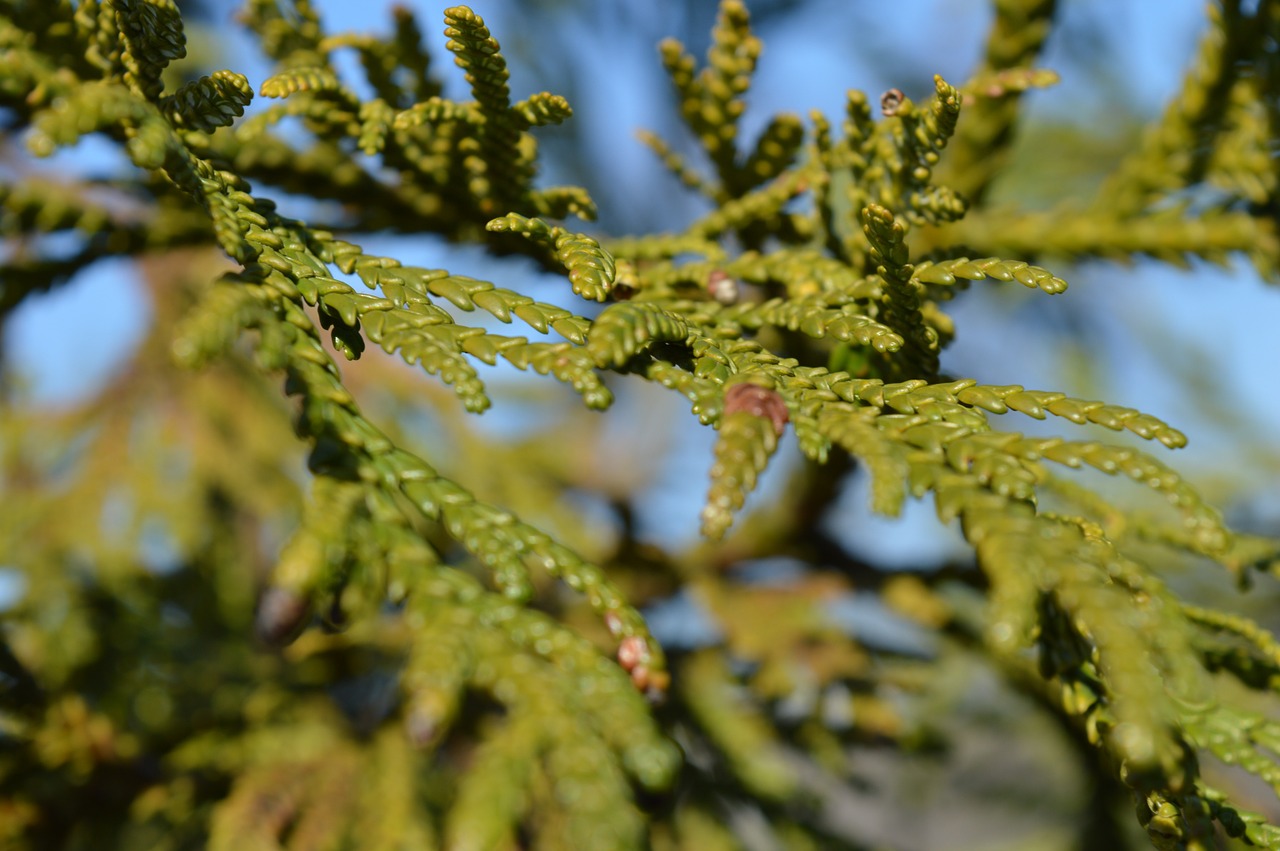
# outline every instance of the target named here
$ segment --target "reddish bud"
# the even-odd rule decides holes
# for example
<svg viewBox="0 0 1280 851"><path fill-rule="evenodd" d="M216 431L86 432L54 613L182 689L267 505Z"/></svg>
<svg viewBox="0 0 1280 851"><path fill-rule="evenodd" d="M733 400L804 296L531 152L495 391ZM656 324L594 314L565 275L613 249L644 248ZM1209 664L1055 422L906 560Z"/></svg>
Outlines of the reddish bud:
<svg viewBox="0 0 1280 851"><path fill-rule="evenodd" d="M632 672L634 680L634 671L648 660L650 654L645 639L640 636L633 635L625 637L621 642L617 651L617 659L623 669Z"/></svg>
<svg viewBox="0 0 1280 851"><path fill-rule="evenodd" d="M771 421L778 436L782 434L789 419L789 412L781 396L775 391L754 383L745 382L732 385L726 392L724 398L724 416L739 412L746 412Z"/></svg>

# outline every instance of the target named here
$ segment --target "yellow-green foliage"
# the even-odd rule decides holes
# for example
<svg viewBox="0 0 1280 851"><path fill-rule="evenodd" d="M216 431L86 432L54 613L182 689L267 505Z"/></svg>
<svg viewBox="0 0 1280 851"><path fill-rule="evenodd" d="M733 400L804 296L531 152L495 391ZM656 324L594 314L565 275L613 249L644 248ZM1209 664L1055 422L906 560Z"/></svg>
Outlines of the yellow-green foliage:
<svg viewBox="0 0 1280 851"><path fill-rule="evenodd" d="M1176 450L1187 438L1160 419L1128 407L1011 385L997 364L980 377L945 375L939 356L958 331L944 307L974 281L1016 282L1044 297L1068 288L1047 266L1066 258L1249 259L1264 277L1276 275L1276 3L1222 2L1182 89L1090 204L1033 213L984 203L1017 128L1021 93L1057 80L1034 63L1053 23L1053 0L999 0L981 64L960 87L937 77L928 102L850 91L844 117L775 115L751 144L739 126L761 49L741 0L723 0L704 64L671 39L659 48L683 118L711 172L653 133L642 140L713 209L679 232L617 236L562 218L595 216L585 189L539 186L537 129L571 119L569 102L545 91L513 103L501 47L476 11L446 8L442 27L471 99L446 99L413 13L397 7L389 37L329 33L307 0L248 0L240 18L276 66L255 93L244 75L223 69L176 86L170 63L187 55L181 17L173 0L0 0L0 94L6 162L49 156L95 133L121 148L133 166L125 177L52 180L24 166L0 171L0 310L4 314L105 257L136 257L156 315L130 369L82 404L51 412L6 403L0 418L0 561L25 581L0 633L0 836L2 848L426 849L855 848L875 844L829 817L851 773L850 745L872 742L907 753L935 735L928 696L957 655L971 655L1064 722L1099 790L1129 788L1149 838L1159 848L1210 849L1218 836L1278 850L1277 810L1205 776L1201 756L1238 766L1280 793L1280 729L1262 698L1280 691L1280 640L1246 616L1181 598L1162 568L1180 554L1220 562L1241 582L1274 562L1280 544L1232 532L1185 478L1152 454L1103 438L1022 435L1003 414L1125 432ZM621 389L647 381L686 396L699 423L717 430L699 544L637 539L627 473L653 461L572 413L547 437L490 438L457 420L493 405L482 374L500 361L569 384L585 408L608 411ZM977 562L957 593L950 574L900 578L845 554L822 523L854 469L867 474L873 511L895 517L908 499L931 498L941 523L957 522ZM387 229L526 256L582 299L582 315L504 285L367 252L360 241ZM919 655L863 644L831 622L831 603L879 587L879 597L950 650ZM647 628L643 607L675 597L705 609L717 633L697 647L663 647ZM1166 510L1126 510L1069 473L1083 467L1135 481L1168 503ZM791 433L802 457L778 496L745 519L738 515ZM783 588L749 583L738 569L766 559L791 559L801 578ZM273 192L312 198L323 227L281 214ZM371 343L448 387L446 392L367 352ZM339 52L354 51L368 88L344 79ZM1193 208L1183 191L1208 185L1227 200ZM576 507L585 493L615 513L612 524ZM161 568L143 552L158 528L168 543ZM56 252L45 235L70 237L74 252ZM496 334L494 320L540 337ZM344 375L334 353L362 364Z"/></svg>

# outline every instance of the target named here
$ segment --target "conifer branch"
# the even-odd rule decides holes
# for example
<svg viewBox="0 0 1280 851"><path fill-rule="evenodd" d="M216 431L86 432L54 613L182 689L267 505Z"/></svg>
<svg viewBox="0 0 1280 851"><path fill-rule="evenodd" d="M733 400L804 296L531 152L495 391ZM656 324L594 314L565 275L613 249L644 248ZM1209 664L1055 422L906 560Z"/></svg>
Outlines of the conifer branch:
<svg viewBox="0 0 1280 851"><path fill-rule="evenodd" d="M981 204L993 181L1007 160L1009 148L1016 130L1021 106L1021 86L1003 84L1010 74L1033 74L1032 67L1052 29L1057 7L1057 0L999 0L995 5L995 17L988 35L983 58L971 81L970 88L986 95L981 97L965 94L968 118L957 126L957 135L947 157L947 181L962 196L974 204ZM999 94L991 90L992 83L998 80Z"/></svg>
<svg viewBox="0 0 1280 851"><path fill-rule="evenodd" d="M0 3L0 131L41 158L95 135L124 154L119 172L38 177L12 144L0 180L0 315L109 256L136 260L156 316L122 372L64 411L35 410L3 381L0 544L19 583L0 646L1 833L22 847L61 847L81 835L128 843L155 836L212 847L708 847L709 842L828 848L875 842L834 826L806 801L847 793L849 747L871 740L901 750L942 735L947 674L959 654L1005 678L1100 759L1088 767L1098 805L1120 784L1133 792L1140 824L1159 848L1208 848L1220 831L1257 847L1280 848L1280 829L1201 774L1201 756L1236 765L1280 794L1280 727L1248 700L1280 690L1280 643L1265 624L1217 598L1188 600L1180 563L1209 558L1239 583L1280 570L1276 540L1233 532L1186 475L1132 446L1009 430L1007 413L1097 427L1180 449L1184 432L1137 408L1017 385L1016 365L968 378L945 374L941 351L966 328L948 304L986 278L1057 296L1068 288L1055 263L1084 259L1228 262L1241 253L1266 277L1280 269L1276 224L1274 4L1221 3L1180 95L1087 208L986 209L1018 122L1020 94L1057 78L1035 65L1056 11L1049 0L999 0L981 66L959 89L937 76L928 101L850 92L842 117L772 115L757 139L740 144L741 118L762 48L740 0L722 1L703 67L673 40L660 53L704 163L651 135L641 138L712 209L683 229L623 238L555 223L596 212L585 188L539 186L535 129L572 119L568 100L544 91L514 102L507 60L482 18L466 6L444 10L447 46L470 86L469 101L445 98L414 15L396 8L389 34L328 33L309 0L249 0L241 17L275 65L258 91L275 102L240 121L254 94L243 75L222 69L166 93L170 65L186 53L181 14L172 0ZM669 493L652 450L663 430L617 419L643 382L683 397L693 418L711 428L700 542L686 547L647 517L648 495ZM974 562L909 576L854 553L834 504L856 469L866 476L873 512L894 517L913 499L931 500L939 524L957 524ZM575 313L495 272L480 278L367 252L380 230L526 255L592 305ZM543 433L495 437L462 422L493 405L478 365L502 362L567 383L585 404L546 406L559 418ZM853 594L910 620L911 636L896 643L835 615ZM791 431L803 468L757 512L739 517L770 463L784 463ZM1074 469L1130 479L1168 504L1140 511ZM321 227L280 214L272 191L314 200ZM219 269L191 259L217 249ZM340 372L331 352L362 364Z"/></svg>
<svg viewBox="0 0 1280 851"><path fill-rule="evenodd" d="M1193 186L1203 179L1208 161L1205 153L1214 149L1214 138L1222 132L1232 93L1243 68L1261 50L1272 12L1262 3L1251 13L1245 11L1240 3L1229 0L1221 7L1209 6L1209 25L1178 96L1172 99L1160 121L1148 128L1139 147L1127 157L1098 197L1107 199L1104 208L1119 219L1130 216L1182 187Z"/></svg>

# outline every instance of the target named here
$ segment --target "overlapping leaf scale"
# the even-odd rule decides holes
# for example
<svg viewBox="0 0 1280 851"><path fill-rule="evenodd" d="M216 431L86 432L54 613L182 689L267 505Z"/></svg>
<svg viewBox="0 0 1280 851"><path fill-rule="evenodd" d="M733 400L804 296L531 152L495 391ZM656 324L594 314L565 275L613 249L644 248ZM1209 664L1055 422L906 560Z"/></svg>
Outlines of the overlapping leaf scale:
<svg viewBox="0 0 1280 851"><path fill-rule="evenodd" d="M528 126L527 116L512 109L510 101L509 74L505 58L482 18L466 6L454 6L445 10L447 49L455 55L455 64L463 69L482 120L476 127L475 139L477 156L466 158L464 164L470 172L469 188L483 209L490 209L494 212L508 208L528 193L533 174L533 146L521 146L521 130Z"/></svg>
<svg viewBox="0 0 1280 851"><path fill-rule="evenodd" d="M1094 423L1115 431L1127 430L1145 439L1154 439L1172 449L1186 445L1185 435L1152 415L1129 408L1100 402L1075 399L1058 392L1027 390L1020 385L983 385L972 379L929 384L920 380L886 384L878 379L854 379L836 372L826 380L840 398L880 407L890 407L899 413L914 414L918 405L945 402L998 414L1013 410L1040 420L1049 414L1067 419L1076 424Z"/></svg>
<svg viewBox="0 0 1280 851"><path fill-rule="evenodd" d="M661 678L663 666L662 653L648 632L643 620L598 566L585 561L573 551L504 510L478 500L461 486L428 470L425 464L407 453L398 452L382 460L385 466L394 469L400 491L429 519L442 522L450 536L462 544L495 575L495 580L522 590L529 580L524 577L533 566L563 581L568 587L584 595L590 606L609 622L611 632L621 639L634 636L642 640L652 671ZM521 594L508 594L519 601Z"/></svg>
<svg viewBox="0 0 1280 851"><path fill-rule="evenodd" d="M902 356L907 373L930 378L937 376L940 344L938 332L926 322L921 310L921 286L912 280L913 269L905 242L906 225L889 210L875 203L862 209L861 218L864 233L870 246L870 256L877 273L885 282L879 318L903 339Z"/></svg>
<svg viewBox="0 0 1280 851"><path fill-rule="evenodd" d="M677 152L664 140L652 132L642 130L637 133L639 141L654 152L666 168L687 188L695 190L708 197L714 198L717 191L713 185L686 162L685 158Z"/></svg>
<svg viewBox="0 0 1280 851"><path fill-rule="evenodd" d="M1231 805L1224 793L1198 780L1175 793L1167 788L1153 788L1153 784L1143 784L1134 790L1138 805L1137 813L1139 822L1145 829L1154 848L1193 849L1210 847L1219 840L1220 834L1215 821L1228 836L1246 839L1246 845L1267 849L1280 848L1280 830L1267 823L1265 817Z"/></svg>
<svg viewBox="0 0 1280 851"><path fill-rule="evenodd" d="M399 66L406 72L404 76L407 99L412 102L420 101L439 93L440 83L432 78L429 73L431 59L423 44L422 32L412 11L405 6L393 7L394 36L390 44L390 53L396 57ZM384 43L382 48L389 46Z"/></svg>
<svg viewBox="0 0 1280 851"><path fill-rule="evenodd" d="M829 404L823 406L813 425L817 433L843 449L864 464L871 478L871 503L873 510L886 516L898 516L907 495L908 466L906 447L888 438L875 423L878 414L874 409L866 408L851 410Z"/></svg>
<svg viewBox="0 0 1280 851"><path fill-rule="evenodd" d="M323 47L323 28L315 7L307 0L296 0L287 11L273 0L247 0L241 19L258 35L264 51L282 67L289 68L315 67L328 59Z"/></svg>
<svg viewBox="0 0 1280 851"><path fill-rule="evenodd" d="M420 789L420 764L412 750L404 746L403 734L389 726L377 732L368 748L367 768L359 785L350 837L366 851L402 851L406 846L427 851L433 847L435 836L428 817L417 796Z"/></svg>
<svg viewBox="0 0 1280 851"><path fill-rule="evenodd" d="M236 138L243 145L255 145L266 144L263 140L270 128L287 118L298 117L305 119L308 124L342 131L351 130L351 135L357 138L364 134L364 122L368 117L357 98L344 88L324 89L300 89L281 102L273 104L242 122L235 129Z"/></svg>
<svg viewBox="0 0 1280 851"><path fill-rule="evenodd" d="M901 150L900 190L895 199L885 199L880 202L889 206L902 206L908 219L917 223L925 222L936 223L955 221L963 216L967 208L965 200L949 188L932 183L933 170L939 161L941 151L955 132L961 104L960 93L939 76L934 75L935 91L926 110L920 110L906 98L895 108L891 119L901 123L901 134L893 134Z"/></svg>
<svg viewBox="0 0 1280 851"><path fill-rule="evenodd" d="M427 517L443 519L452 535L475 551L475 555L511 583L511 553L521 554L551 571L562 573L568 584L588 594L592 604L603 612L610 612L629 633L643 629L643 621L625 605L597 568L590 567L546 536L514 521L510 515L477 503L465 492L406 454L396 457L397 465L389 465L390 442L359 417L322 349L309 342L310 321L300 313L281 325L266 324L266 311L251 311L244 315L233 305L233 315L261 327L265 334L264 345L272 351L267 360L290 368L293 393L311 386L299 421L301 430L317 440L311 463L319 472L344 456L357 465L358 476L367 481L381 481L399 486ZM313 283L317 304L327 279L301 276L294 269L293 278L299 283ZM502 536L502 546L492 546L496 529L510 530ZM312 256L307 270L323 270L323 265ZM343 284L334 281L333 292L342 293ZM289 301L284 301L285 313L295 309ZM253 284L243 283L242 289L251 289Z"/></svg>
<svg viewBox="0 0 1280 851"><path fill-rule="evenodd" d="M713 195L720 202L738 196L751 187L750 174L740 171L735 143L738 135L738 121L745 109L744 95L750 86L752 76L761 48L760 40L751 33L746 5L735 0L721 4L704 68L696 70L696 61L677 40L667 39L660 46L660 56L679 97L681 116L715 166L720 181Z"/></svg>
<svg viewBox="0 0 1280 851"><path fill-rule="evenodd" d="M423 848L435 847L428 817L418 805L417 763L394 728L382 728L366 743L338 734L341 723L313 703L287 720L229 739L188 741L166 761L181 772L235 772L236 778L229 795L212 808L207 837L210 849L278 848L283 840L298 848L332 847L335 842L355 842L371 851L396 851L406 839Z"/></svg>
<svg viewBox="0 0 1280 851"><path fill-rule="evenodd" d="M925 284L950 287L959 279L974 281L990 278L1003 282L1016 281L1027 288L1038 289L1049 294L1059 294L1067 289L1067 283L1046 270L1021 261L992 258L969 259L965 257L938 261L925 261L916 265L914 279Z"/></svg>
<svg viewBox="0 0 1280 851"><path fill-rule="evenodd" d="M697 234L679 233L661 233L648 235L614 238L606 241L605 246L613 256L637 262L665 261L682 254L701 255L713 261L725 259L727 252L717 241ZM660 271L655 268L654 273Z"/></svg>
<svg viewBox="0 0 1280 851"><path fill-rule="evenodd" d="M416 748L425 751L433 749L442 742L452 728L467 687L474 677L474 668L478 661L470 630L475 627L475 611L452 600L454 589L440 577L430 576L417 583L415 590L428 590L422 586L428 582L446 587L434 593L419 594L410 600L406 618L412 632L407 659L398 684L404 696L403 725L409 740Z"/></svg>
<svg viewBox="0 0 1280 851"><path fill-rule="evenodd" d="M884 198L877 184L886 174L883 167L871 168L877 157L876 151L880 137L865 94L851 89L847 96L843 138L833 140L830 119L815 110L809 115L813 125L813 158L822 167L814 181L815 221L823 234L825 247L835 257L860 267L864 265L867 245L847 222L849 210L861 210L872 200Z"/></svg>
<svg viewBox="0 0 1280 851"><path fill-rule="evenodd" d="M50 107L39 112L33 120L34 130L27 138L28 148L38 156L50 156L58 147L72 145L85 135L97 131L128 138L125 148L130 158L141 169L162 171L171 181L198 201L210 215L216 240L226 253L241 263L251 263L257 252L246 240L246 229L266 226L266 220L256 211L245 182L234 173L217 169L209 162L193 154L158 108L119 83L103 81L83 84L67 96L56 99Z"/></svg>
<svg viewBox="0 0 1280 851"><path fill-rule="evenodd" d="M555 258L566 268L574 292L584 298L602 302L607 298L616 274L616 267L612 256L594 239L583 234L572 233L559 226L553 226L538 218L529 218L513 213L489 221L485 228L491 232L513 232L553 249Z"/></svg>
<svg viewBox="0 0 1280 851"><path fill-rule="evenodd" d="M958 124L946 158L948 181L976 206L982 203L994 179L1007 167L1009 150L1022 116L1020 92L1027 83L1046 84L1050 82L1035 67L1046 40L1054 29L1051 25L1057 7L1054 0L1022 0L995 6L984 50L974 77L964 86L966 116Z"/></svg>
<svg viewBox="0 0 1280 851"><path fill-rule="evenodd" d="M330 471L320 468L316 473L302 519L282 548L270 576L269 587L259 607L256 626L259 638L269 645L280 646L289 643L307 624L313 602L341 585L350 570L349 562L357 519L361 513L365 490L361 485L328 475Z"/></svg>
<svg viewBox="0 0 1280 851"><path fill-rule="evenodd" d="M500 680L478 668L492 656L485 649L506 657L525 656L529 680L517 687L532 690L541 682L542 689L573 694L556 696L571 724L577 723L593 730L639 783L653 789L668 783L679 759L674 747L658 733L645 698L635 688L625 672L602 655L592 642L543 613L533 611L485 590L463 572L445 568L433 571L419 582L408 610L415 641L402 685L409 703L405 721L411 737L424 747L434 744L450 724L463 688L488 689L497 700L507 703L512 696ZM582 693L591 693L593 701L581 700Z"/></svg>
<svg viewBox="0 0 1280 851"><path fill-rule="evenodd" d="M349 744L334 747L324 759L298 759L252 766L240 773L228 796L219 803L211 815L208 847L213 851L232 851L236 849L280 847L287 834L304 847L313 847L320 836L337 834L348 816L355 797L354 770L358 765Z"/></svg>
<svg viewBox="0 0 1280 851"><path fill-rule="evenodd" d="M1043 459L1074 468L1087 465L1110 475L1122 474L1161 493L1180 512L1191 550L1211 555L1224 550L1231 542L1218 511L1207 505L1189 484L1162 463L1136 450L1088 441L1068 441L1058 437L1030 438L1016 433L991 431L981 410L962 404L959 396L975 386L964 381L932 386L920 380L887 385L875 379L853 379L844 374L809 368L796 375L805 386L798 388L797 402L800 408L819 400L827 403L818 429L835 443L854 442L834 429L838 413L868 418L891 439L901 443L904 451L926 453L959 474L974 474L980 483L1001 497L1033 500L1037 484L1045 475L1039 464ZM943 521L958 516L960 506L951 507L940 499L938 506ZM932 489L931 479L911 483L917 497ZM832 397L854 405L842 408ZM863 405L878 411L873 415L865 413ZM1017 396L1011 389L1003 398ZM1159 437L1158 429L1149 436ZM1176 444L1176 437L1165 437Z"/></svg>
<svg viewBox="0 0 1280 851"><path fill-rule="evenodd" d="M178 326L171 349L178 362L189 368L198 368L226 352L245 329L264 320L271 309L271 299L261 286L243 285L257 283L254 278L241 275L227 274L210 285L202 297L200 309L187 315Z"/></svg>
<svg viewBox="0 0 1280 851"><path fill-rule="evenodd" d="M1042 620L1057 618L1061 629L1079 634L1091 647L1089 654L1072 665L1098 677L1105 699L1089 733L1095 744L1105 741L1110 751L1128 764L1131 774L1154 773L1175 788L1185 781L1183 766L1185 748L1176 702L1206 697L1203 671L1183 652L1186 648L1185 629L1176 608L1167 604L1167 593L1135 593L1121 583L1100 581L1110 573L1110 563L1121 558L1108 540L1083 536L1078 547L1065 549L1068 558L1053 562L1052 593Z"/></svg>
<svg viewBox="0 0 1280 851"><path fill-rule="evenodd" d="M765 325L772 325L798 331L815 338L831 337L838 340L871 347L881 353L894 353L903 346L903 338L892 329L859 312L853 307L832 308L823 297L804 298L774 298L763 302L742 304L723 311L717 318L730 321L744 328L755 330Z"/></svg>
<svg viewBox="0 0 1280 851"><path fill-rule="evenodd" d="M713 540L721 539L743 505L748 494L754 490L759 477L777 448L778 436L773 423L767 418L744 411L723 415L714 449L714 461L710 473L711 482L702 516L701 530L703 535Z"/></svg>
<svg viewBox="0 0 1280 851"><path fill-rule="evenodd" d="M799 392L801 408L810 400L824 400L819 429L867 463L883 509L899 505L903 479L916 497L933 492L940 520L959 519L991 584L986 635L993 649L1011 654L1033 642L1051 622L1064 634L1042 639L1042 648L1081 645L1081 656L1049 663L1049 674L1061 677L1065 709L1088 720L1094 741L1125 757L1133 768L1176 777L1183 752L1167 689L1182 700L1204 693L1200 670L1188 671L1179 649L1187 640L1177 608L1144 569L1120 556L1095 526L1035 513L1036 487L1042 476L1037 463L1044 456L1063 463L1087 463L1109 473L1136 462L1129 473L1171 496L1203 550L1222 545L1221 519L1178 481L1162 476L1159 464L1143 456L1137 462L1127 449L990 432L981 413L956 402L954 392L970 385L945 388L930 396L925 382L906 382L896 386L808 369L797 376L810 387ZM888 413L894 401L911 413Z"/></svg>
<svg viewBox="0 0 1280 851"><path fill-rule="evenodd" d="M334 324L335 342L352 357L359 355L359 340L343 333L363 333L373 342L438 376L453 387L468 410L480 412L490 405L478 373L463 355L470 354L492 366L499 356L521 369L530 369L568 383L591 408L607 408L613 397L600 380L588 351L572 343L584 341L588 321L565 310L474 279L451 276L446 272L399 266L395 261L364 255L357 246L318 235L315 252L296 241L263 246L262 261L294 281L304 301L321 307L323 319ZM458 325L448 313L430 300L434 294L465 310L482 309L506 323L516 316L539 331L555 330L572 342L562 343L530 342L525 338L489 334L481 328ZM325 261L359 274L368 286L381 290L383 297L364 295L328 275Z"/></svg>
<svg viewBox="0 0 1280 851"><path fill-rule="evenodd" d="M800 787L800 779L794 766L785 758L783 748L771 724L759 709L742 695L721 654L703 651L691 654L682 662L679 680L683 701L706 736L717 749L737 781L745 785L751 794L769 801L784 802L796 795Z"/></svg>
<svg viewBox="0 0 1280 851"><path fill-rule="evenodd" d="M505 722L479 745L467 772L458 781L454 802L446 816L444 839L446 847L460 851L481 851L511 843L523 821L535 811L539 816L561 825L562 839L574 843L567 847L608 847L622 850L646 848L643 825L624 782L602 743L590 732L567 722L563 713L530 695ZM560 795L544 798L538 791L549 786ZM506 660L499 657L491 666L503 674ZM595 783L586 783L585 772L591 772Z"/></svg>
<svg viewBox="0 0 1280 851"><path fill-rule="evenodd" d="M175 127L190 127L208 134L219 127L229 126L240 116L253 97L252 87L243 75L226 70L220 70L183 85L174 94L160 99L159 106Z"/></svg>
<svg viewBox="0 0 1280 851"><path fill-rule="evenodd" d="M1189 712L1185 721L1189 737L1196 746L1205 749L1227 765L1237 766L1260 779L1280 795L1280 764L1276 763L1280 755L1280 724L1263 714L1214 704L1211 711Z"/></svg>
<svg viewBox="0 0 1280 851"><path fill-rule="evenodd" d="M1122 474L1162 494L1181 514L1183 524L1191 535L1192 549L1209 554L1224 549L1230 540L1219 512L1206 504L1196 491L1176 473L1150 456L1136 450L1088 441L1068 441L1058 437L1032 438L1011 432L977 431L964 421L958 422L944 404L918 408L916 414L886 416L877 420L913 445L928 451L945 451L949 465L962 472L972 470L1003 492L1020 497L1031 492L1039 476L1036 462L1047 460L1073 468L1086 465L1109 475ZM1016 460L1028 473L1008 479L1005 460ZM966 421L974 412L961 408Z"/></svg>
<svg viewBox="0 0 1280 851"><path fill-rule="evenodd" d="M510 719L487 737L476 749L466 772L459 778L452 805L447 815L444 831L446 847L463 851L481 851L513 844L518 826L532 807L531 789L537 777L537 763L547 740L540 728L544 716L527 706L521 706L522 714Z"/></svg>
<svg viewBox="0 0 1280 851"><path fill-rule="evenodd" d="M470 125L478 125L482 119L474 104L456 102L438 96L434 96L396 113L393 122L394 129L400 131L410 130L419 126L449 121L455 121Z"/></svg>
<svg viewBox="0 0 1280 851"><path fill-rule="evenodd" d="M162 74L171 61L185 57L187 53L183 24L178 7L173 0L116 0L106 5L115 9L122 42L121 60L126 70L124 80L146 98L155 100L163 90Z"/></svg>
<svg viewBox="0 0 1280 851"><path fill-rule="evenodd" d="M1097 529L1072 520L1036 514L1032 503L990 492L973 474L939 474L934 485L940 508L944 500L956 506L964 534L973 546L990 586L984 636L994 652L1014 655L1034 642L1039 647L1042 674L1056 680L1063 710L1083 720L1089 740L1124 759L1132 778L1161 778L1160 784L1180 784L1185 750L1180 719L1173 708L1180 701L1201 700L1208 691L1201 668L1186 665L1184 624L1168 593L1145 569L1125 559ZM966 494L947 494L948 490L970 491Z"/></svg>
<svg viewBox="0 0 1280 851"><path fill-rule="evenodd" d="M1052 69L1028 67L1011 67L1000 70L984 70L969 79L962 88L962 93L967 97L992 99L1021 94L1032 89L1048 88L1058 84L1061 80L1060 75Z"/></svg>
<svg viewBox="0 0 1280 851"><path fill-rule="evenodd" d="M359 131L357 141L357 145L362 152L368 155L376 154L384 149L393 129L395 117L394 109L385 100L378 98L361 104L358 113Z"/></svg>
<svg viewBox="0 0 1280 851"><path fill-rule="evenodd" d="M742 165L742 171L753 182L761 183L772 180L794 165L804 140L804 127L798 116L783 114L770 119Z"/></svg>
<svg viewBox="0 0 1280 851"><path fill-rule="evenodd" d="M593 323L587 343L587 350L598 366L605 367L620 367L634 356L658 342L687 342L696 333L680 315L651 304L637 303L619 303L606 308Z"/></svg>
<svg viewBox="0 0 1280 851"><path fill-rule="evenodd" d="M31 178L16 183L0 185L0 236L16 236L27 231L50 233L73 229L89 234L99 233L111 228L113 214L109 208L91 200L69 186L45 179Z"/></svg>
<svg viewBox="0 0 1280 851"><path fill-rule="evenodd" d="M1198 648L1211 670L1221 668L1231 670L1243 682L1251 687L1280 691L1280 643L1274 635L1255 621L1245 616L1182 602L1181 608L1188 621L1198 627Z"/></svg>
<svg viewBox="0 0 1280 851"><path fill-rule="evenodd" d="M349 393L341 384L332 361L322 347L308 316L293 301L283 300L276 305L287 321L256 324L262 334L261 355L267 365L286 371L288 391L303 398L296 426L300 434L313 443L311 466L319 472L340 468L349 471L375 493L400 492L427 520L443 523L447 532L493 572L510 571L513 557L563 580L571 588L583 594L592 608L608 621L611 632L619 639L640 641L650 684L659 688L665 675L662 651L649 634L640 615L625 600L603 571L546 535L504 511L476 500L466 489L439 474L419 458L400 449L362 416ZM501 530L504 547L490 546L495 530Z"/></svg>
<svg viewBox="0 0 1280 851"><path fill-rule="evenodd" d="M566 834L590 845L590 837L607 838L609 848L642 848L643 828L622 769L643 784L656 788L668 782L679 759L672 745L659 736L643 702L620 671L603 660L587 642L542 615L501 603L490 603L471 592L465 608L455 606L456 635L463 635L475 656L485 661L471 669L468 687L487 692L506 707L508 720L490 731L479 743L471 769L462 776L446 818L445 837L450 848L484 848L515 831L532 807L566 807L560 815ZM545 782L556 789L556 799L545 800L536 792ZM423 616L432 619L440 605L424 606Z"/></svg>
<svg viewBox="0 0 1280 851"><path fill-rule="evenodd" d="M784 209L790 201L808 190L809 180L807 172L801 169L795 169L784 173L770 182L726 202L691 225L685 233L689 236L708 240L718 238L731 231L741 231L757 225L766 225L770 231L786 231L795 227L797 220L792 218Z"/></svg>
<svg viewBox="0 0 1280 851"><path fill-rule="evenodd" d="M537 126L558 125L571 117L573 112L567 100L561 96L542 91L514 104L511 109L522 125L521 130Z"/></svg>
<svg viewBox="0 0 1280 851"><path fill-rule="evenodd" d="M804 299L818 294L845 304L875 302L882 294L882 281L877 275L861 274L853 265L808 249L798 249L762 255L747 253L736 259L730 270L745 281L760 283L771 281L783 284L791 299Z"/></svg>

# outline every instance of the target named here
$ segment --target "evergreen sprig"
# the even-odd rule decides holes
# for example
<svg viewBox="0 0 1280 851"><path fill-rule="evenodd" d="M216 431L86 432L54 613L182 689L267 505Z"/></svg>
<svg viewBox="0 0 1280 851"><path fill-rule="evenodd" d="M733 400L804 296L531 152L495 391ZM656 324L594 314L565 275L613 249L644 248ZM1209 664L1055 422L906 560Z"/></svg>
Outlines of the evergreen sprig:
<svg viewBox="0 0 1280 851"><path fill-rule="evenodd" d="M711 168L706 175L668 140L642 137L680 181L714 208L678 232L618 237L556 223L595 212L585 189L539 186L536 129L571 119L569 102L545 91L513 103L507 62L482 17L463 5L444 10L444 33L471 100L446 99L412 13L396 9L390 35L330 34L308 1L249 0L241 17L274 65L254 114L249 80L225 69L165 91L187 42L172 0L0 2L0 109L35 158L99 135L124 151L130 168L112 177L0 175L3 312L110 255L138 258L157 316L130 369L84 405L49 414L6 404L0 418L0 477L13 495L0 521L0 544L26 584L0 635L0 837L16 848L102 847L213 848L697 848L771 842L785 847L868 847L874 840L833 829L821 790L849 786L849 746L871 740L906 752L931 736L928 697L961 647L1063 720L1098 783L1131 789L1141 823L1157 848L1208 849L1217 830L1252 846L1280 849L1280 829L1200 765L1210 755L1280 791L1280 729L1260 707L1280 689L1280 643L1259 619L1187 596L1168 568L1180 558L1214 559L1240 580L1275 569L1280 543L1235 532L1184 475L1132 445L1010 431L1004 413L1065 421L1182 448L1183 432L1138 409L1010 384L1007 370L972 378L947 374L941 354L958 331L945 306L986 278L1057 296L1067 289L1046 258L1248 259L1267 277L1279 267L1273 158L1276 5L1223 2L1180 94L1089 205L1033 213L986 206L1018 123L1020 94L1055 79L1033 63L1053 25L1054 2L1001 0L979 69L960 87L936 77L928 103L850 92L844 117L774 115L750 146L739 129L762 46L742 1L722 1L704 68L674 40L659 48L684 122ZM453 419L493 405L479 368L499 361L567 383L581 398L546 442L588 452L577 409L607 410L624 388L646 381L684 396L699 423L714 429L700 544L650 543L636 533L634 495L608 477L643 474L650 461L612 437L595 447L604 464L469 433ZM915 578L866 566L830 535L830 507L855 468L866 474L873 511L897 516L909 498L931 500L941 524L957 523L978 570ZM366 252L372 232L427 233L531 258L584 303L582 315L515 286ZM830 614L856 587L903 614L928 637L923 650L849 634ZM663 648L644 615L672 599L707 610L711 635ZM751 496L792 436L799 451L782 496L744 517ZM1166 505L1138 511L1072 470L1086 468L1142 485ZM319 201L315 226L282 214L270 197L277 189ZM425 371L444 393L368 355L369 343ZM782 562L798 575L777 588L750 573ZM337 52L354 51L369 87L347 78ZM546 340L496 333L493 322L525 326ZM592 500L608 521L570 504L566 493ZM1184 193L1213 189L1215 203L1194 203ZM344 374L332 353L363 363Z"/></svg>

